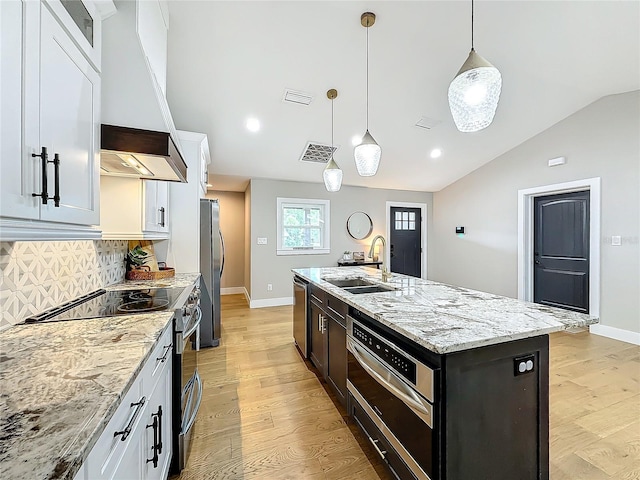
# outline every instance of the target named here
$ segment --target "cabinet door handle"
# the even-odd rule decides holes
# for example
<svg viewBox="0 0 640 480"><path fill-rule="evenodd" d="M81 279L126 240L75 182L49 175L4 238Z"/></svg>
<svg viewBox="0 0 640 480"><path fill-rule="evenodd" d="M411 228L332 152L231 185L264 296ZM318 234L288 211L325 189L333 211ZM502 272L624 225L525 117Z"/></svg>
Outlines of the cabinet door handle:
<svg viewBox="0 0 640 480"><path fill-rule="evenodd" d="M42 201L42 204L47 204L49 198L48 195L48 189L47 166L48 160L47 147L41 147L41 154L32 153L30 157L35 158L39 157L41 160L41 165L42 187L41 193L32 193L32 197L41 197Z"/></svg>
<svg viewBox="0 0 640 480"><path fill-rule="evenodd" d="M160 220L159 224L161 227L165 227L165 209L164 207L160 207L159 211L160 213Z"/></svg>
<svg viewBox="0 0 640 480"><path fill-rule="evenodd" d="M31 158L41 158L41 165L42 187L41 193L32 193L32 197L40 197L43 205L48 204L48 200L54 200L54 206L59 208L60 204L59 168L60 164L59 154L54 154L54 160L50 161L48 159L47 147L42 147L40 154L31 153ZM54 197L48 197L48 181L47 164L52 162L54 165Z"/></svg>
<svg viewBox="0 0 640 480"><path fill-rule="evenodd" d="M59 154L55 153L53 162L54 166L54 195L53 199L55 208L60 206L60 161Z"/></svg>
<svg viewBox="0 0 640 480"><path fill-rule="evenodd" d="M130 406L131 408L136 407L127 424L124 430L115 432L114 437L121 435L121 441L125 441L130 434L134 423L136 419L143 407L146 401L146 397L143 396L138 402L131 403Z"/></svg>
<svg viewBox="0 0 640 480"><path fill-rule="evenodd" d="M158 464L159 455L161 448L161 440L159 440L159 428L161 428L161 407L160 405L158 413L152 414L153 420L152 424L147 425L146 428L153 428L153 445L151 448L153 451L153 456L151 459L147 459L146 463L154 462L153 463L154 468L157 468Z"/></svg>
<svg viewBox="0 0 640 480"><path fill-rule="evenodd" d="M162 363L164 363L165 362L170 351L173 345L174 344L169 344L164 347L164 353L161 357L157 357L156 360Z"/></svg>
<svg viewBox="0 0 640 480"><path fill-rule="evenodd" d="M158 408L157 416L158 420L158 428L159 436L158 449L158 453L161 454L162 452L163 445L162 432L162 418L163 414L162 407L161 404Z"/></svg>
<svg viewBox="0 0 640 480"><path fill-rule="evenodd" d="M323 316L322 321L322 333L324 334L326 331L327 327L327 323L328 319L327 318Z"/></svg>

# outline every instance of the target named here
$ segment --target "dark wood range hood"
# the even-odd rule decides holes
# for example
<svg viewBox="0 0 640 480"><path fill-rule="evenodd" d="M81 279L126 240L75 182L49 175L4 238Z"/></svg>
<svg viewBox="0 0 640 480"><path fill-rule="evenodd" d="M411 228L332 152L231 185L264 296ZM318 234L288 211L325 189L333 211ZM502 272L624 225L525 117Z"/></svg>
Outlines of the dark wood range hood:
<svg viewBox="0 0 640 480"><path fill-rule="evenodd" d="M105 175L134 177L151 180L159 180L180 182L187 183L187 166L174 141L168 133L118 126L101 124L101 174Z"/></svg>

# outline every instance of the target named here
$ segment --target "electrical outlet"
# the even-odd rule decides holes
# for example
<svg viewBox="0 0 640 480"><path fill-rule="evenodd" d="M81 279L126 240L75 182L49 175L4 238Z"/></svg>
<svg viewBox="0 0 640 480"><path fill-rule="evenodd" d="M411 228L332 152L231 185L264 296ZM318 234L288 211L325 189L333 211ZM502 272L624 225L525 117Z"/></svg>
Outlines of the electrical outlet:
<svg viewBox="0 0 640 480"><path fill-rule="evenodd" d="M513 358L514 364L514 376L517 376L530 373L534 371L535 367L535 355L533 354L524 356Z"/></svg>
<svg viewBox="0 0 640 480"><path fill-rule="evenodd" d="M267 245L267 238L265 237L257 237L257 244L260 245Z"/></svg>
<svg viewBox="0 0 640 480"><path fill-rule="evenodd" d="M273 286L270 282L267 286L267 290L270 291L272 291L273 290Z"/></svg>
<svg viewBox="0 0 640 480"><path fill-rule="evenodd" d="M614 246L621 246L621 236L612 236L611 239L611 245Z"/></svg>

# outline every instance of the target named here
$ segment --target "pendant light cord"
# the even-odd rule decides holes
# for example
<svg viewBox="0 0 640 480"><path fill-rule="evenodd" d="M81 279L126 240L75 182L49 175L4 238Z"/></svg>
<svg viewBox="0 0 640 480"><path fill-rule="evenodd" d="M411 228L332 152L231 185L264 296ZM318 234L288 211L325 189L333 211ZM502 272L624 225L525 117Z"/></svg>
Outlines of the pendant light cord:
<svg viewBox="0 0 640 480"><path fill-rule="evenodd" d="M369 106L368 102L369 86L369 30L370 26L369 24L369 20L367 17L366 40L366 131L368 131L368 126Z"/></svg>
<svg viewBox="0 0 640 480"><path fill-rule="evenodd" d="M472 8L471 17L471 40L472 46L471 48L473 52L474 48L474 0L472 0L471 3Z"/></svg>
<svg viewBox="0 0 640 480"><path fill-rule="evenodd" d="M331 102L331 109L332 113L331 114L332 118L331 125L331 158L333 158L334 135L334 100L332 97Z"/></svg>

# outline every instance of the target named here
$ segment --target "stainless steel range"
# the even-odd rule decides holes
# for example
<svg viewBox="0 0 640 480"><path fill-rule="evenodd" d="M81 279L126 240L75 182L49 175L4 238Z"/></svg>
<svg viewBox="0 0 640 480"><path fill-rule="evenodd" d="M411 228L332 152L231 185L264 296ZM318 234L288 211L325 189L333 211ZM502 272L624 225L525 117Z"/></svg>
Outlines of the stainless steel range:
<svg viewBox="0 0 640 480"><path fill-rule="evenodd" d="M173 311L173 345L172 412L173 446L172 471L177 472L184 468L188 457L191 433L202 398L202 383L197 368L197 354L200 343L200 324L202 317L200 306L200 291L198 287L191 288L177 287L175 288L155 288L124 290L97 290L93 292L25 320L26 324L42 324L50 322L72 321L167 311Z"/></svg>

